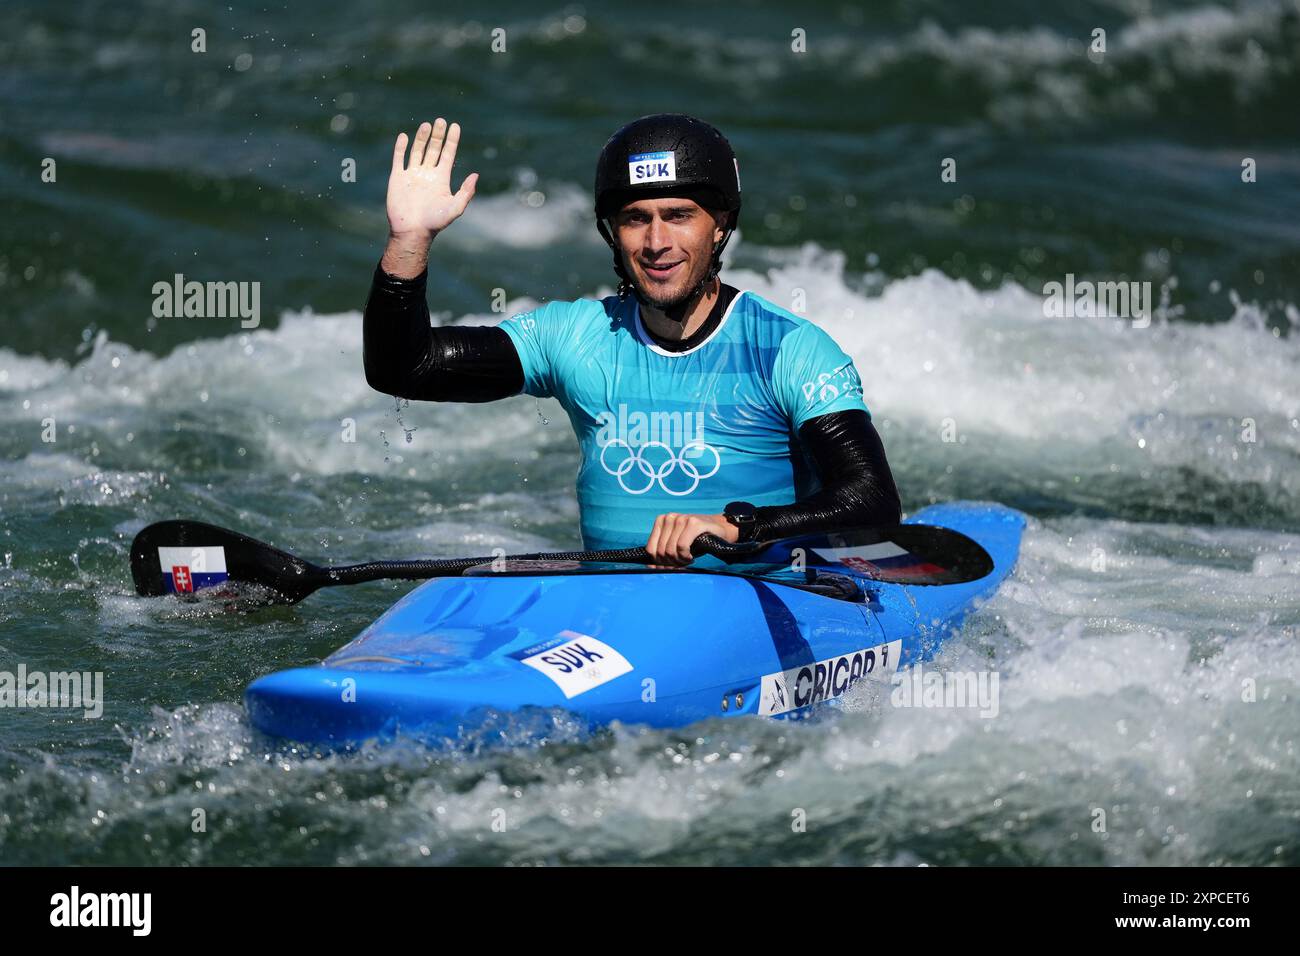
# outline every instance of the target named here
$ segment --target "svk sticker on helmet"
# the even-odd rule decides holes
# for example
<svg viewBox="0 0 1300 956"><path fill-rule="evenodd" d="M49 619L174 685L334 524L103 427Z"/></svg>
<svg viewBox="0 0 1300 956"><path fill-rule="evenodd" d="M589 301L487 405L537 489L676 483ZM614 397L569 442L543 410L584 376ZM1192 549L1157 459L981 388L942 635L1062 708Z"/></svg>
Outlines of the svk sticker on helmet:
<svg viewBox="0 0 1300 956"><path fill-rule="evenodd" d="M675 181L675 151L659 151L630 155L629 160L629 183L633 185L664 181Z"/></svg>

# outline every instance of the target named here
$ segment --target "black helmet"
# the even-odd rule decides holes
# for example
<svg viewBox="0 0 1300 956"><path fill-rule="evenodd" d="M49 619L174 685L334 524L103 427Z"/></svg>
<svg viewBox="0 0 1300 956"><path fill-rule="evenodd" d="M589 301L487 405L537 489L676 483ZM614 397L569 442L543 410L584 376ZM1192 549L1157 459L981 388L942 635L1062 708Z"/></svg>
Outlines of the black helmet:
<svg viewBox="0 0 1300 956"><path fill-rule="evenodd" d="M720 256L737 224L741 201L738 164L730 144L717 128L685 114L657 114L637 119L618 130L603 147L597 164L594 193L597 228L614 253L614 267L621 281L619 294L625 297L632 284L625 272L617 246L605 221L627 203L642 198L685 196L708 208L731 212L723 239L715 246L712 266L704 281L711 281L721 268Z"/></svg>

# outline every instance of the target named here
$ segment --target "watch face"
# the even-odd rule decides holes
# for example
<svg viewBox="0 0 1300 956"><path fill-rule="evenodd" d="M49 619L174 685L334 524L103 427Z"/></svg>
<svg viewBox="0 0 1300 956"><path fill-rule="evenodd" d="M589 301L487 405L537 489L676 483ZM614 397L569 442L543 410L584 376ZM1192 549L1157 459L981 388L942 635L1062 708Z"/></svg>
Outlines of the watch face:
<svg viewBox="0 0 1300 956"><path fill-rule="evenodd" d="M737 528L737 540L743 542L750 540L757 528L756 513L754 506L747 502L732 502L725 507L724 514L727 520Z"/></svg>
<svg viewBox="0 0 1300 956"><path fill-rule="evenodd" d="M755 517L755 509L753 505L747 502L732 502L727 505L724 510L724 515L738 524L753 521Z"/></svg>

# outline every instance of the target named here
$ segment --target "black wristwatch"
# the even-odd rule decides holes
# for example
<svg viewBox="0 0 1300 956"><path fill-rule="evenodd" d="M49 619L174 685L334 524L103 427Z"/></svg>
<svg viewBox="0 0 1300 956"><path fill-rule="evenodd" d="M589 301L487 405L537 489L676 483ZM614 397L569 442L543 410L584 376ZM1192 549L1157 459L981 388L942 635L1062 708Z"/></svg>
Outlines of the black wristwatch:
<svg viewBox="0 0 1300 956"><path fill-rule="evenodd" d="M726 505L723 512L725 518L738 529L738 542L746 542L752 540L757 527L756 509L751 503L743 501L735 501Z"/></svg>

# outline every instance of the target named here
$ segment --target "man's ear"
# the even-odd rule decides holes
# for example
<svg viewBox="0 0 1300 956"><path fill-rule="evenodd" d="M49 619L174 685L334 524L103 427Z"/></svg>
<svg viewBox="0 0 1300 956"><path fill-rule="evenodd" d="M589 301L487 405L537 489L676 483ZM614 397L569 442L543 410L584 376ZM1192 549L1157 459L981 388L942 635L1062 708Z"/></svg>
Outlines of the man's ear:
<svg viewBox="0 0 1300 956"><path fill-rule="evenodd" d="M731 213L727 211L714 211L713 216L715 227L715 234L714 243L720 242L725 235L730 221Z"/></svg>

